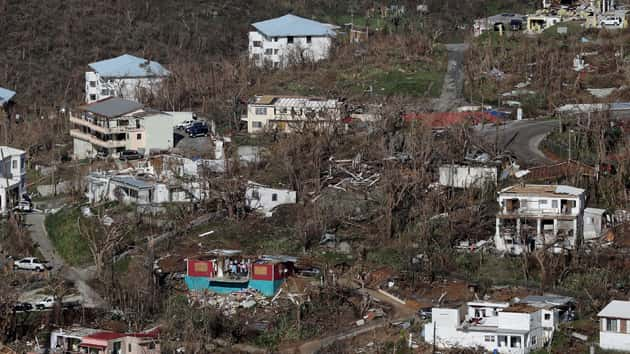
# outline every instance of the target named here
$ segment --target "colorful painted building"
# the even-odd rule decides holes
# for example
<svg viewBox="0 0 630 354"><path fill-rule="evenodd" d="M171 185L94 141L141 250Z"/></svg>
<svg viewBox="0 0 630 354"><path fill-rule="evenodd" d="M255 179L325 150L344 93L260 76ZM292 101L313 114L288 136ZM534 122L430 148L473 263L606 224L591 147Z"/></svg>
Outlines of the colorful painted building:
<svg viewBox="0 0 630 354"><path fill-rule="evenodd" d="M185 282L190 291L209 291L221 294L225 294L249 288L254 289L266 296L272 296L277 292L288 276L292 275L296 259L292 257L284 257L264 256L254 261L239 259L239 251L230 251L223 250L210 252L218 256L211 259L186 259L187 268Z"/></svg>

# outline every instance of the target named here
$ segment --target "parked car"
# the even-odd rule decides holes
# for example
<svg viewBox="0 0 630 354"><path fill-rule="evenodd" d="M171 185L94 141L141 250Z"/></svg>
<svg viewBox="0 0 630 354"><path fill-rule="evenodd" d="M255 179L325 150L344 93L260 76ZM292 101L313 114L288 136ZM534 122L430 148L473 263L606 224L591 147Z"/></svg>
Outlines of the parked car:
<svg viewBox="0 0 630 354"><path fill-rule="evenodd" d="M16 261L14 261L13 269L32 270L42 272L45 270L49 270L53 267L48 263L44 261L40 261L38 258L32 257L26 257Z"/></svg>
<svg viewBox="0 0 630 354"><path fill-rule="evenodd" d="M418 316L419 316L421 320L428 320L432 319L432 308L430 307L426 307L418 310Z"/></svg>
<svg viewBox="0 0 630 354"><path fill-rule="evenodd" d="M119 158L122 161L135 160L140 159L143 157L142 156L138 151L134 150L125 150L120 153Z"/></svg>
<svg viewBox="0 0 630 354"><path fill-rule="evenodd" d="M600 21L600 25L603 27L610 26L614 26L616 27L621 25L621 19L617 17L606 17Z"/></svg>
<svg viewBox="0 0 630 354"><path fill-rule="evenodd" d="M32 203L29 201L25 200L21 200L14 208L14 211L29 212L33 211Z"/></svg>
<svg viewBox="0 0 630 354"><path fill-rule="evenodd" d="M55 299L51 296L45 296L40 300L34 303L36 309L40 310L49 309L53 308L55 304Z"/></svg>
<svg viewBox="0 0 630 354"><path fill-rule="evenodd" d="M22 303L16 303L13 308L15 312L27 312L33 310L33 305L29 303L25 302L20 302Z"/></svg>
<svg viewBox="0 0 630 354"><path fill-rule="evenodd" d="M204 126L207 126L206 122L202 121L196 121L192 123L192 124L185 128L185 130L188 134L193 128Z"/></svg>
<svg viewBox="0 0 630 354"><path fill-rule="evenodd" d="M186 129L192 125L197 121L194 120L187 120L180 123L181 124L176 125L176 129L181 129L185 130Z"/></svg>
<svg viewBox="0 0 630 354"><path fill-rule="evenodd" d="M195 124L188 129L188 133L191 138L197 137L200 136L207 136L209 131L208 126L204 124L200 125Z"/></svg>

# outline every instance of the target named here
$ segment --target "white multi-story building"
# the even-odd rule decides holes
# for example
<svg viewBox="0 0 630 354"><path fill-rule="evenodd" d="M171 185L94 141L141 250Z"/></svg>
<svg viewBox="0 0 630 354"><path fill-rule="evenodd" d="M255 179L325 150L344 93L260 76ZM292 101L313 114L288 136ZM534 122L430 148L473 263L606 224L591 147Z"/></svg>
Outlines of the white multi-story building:
<svg viewBox="0 0 630 354"><path fill-rule="evenodd" d="M25 151L5 146L0 146L0 213L4 214L19 202L26 190L25 183L26 168L25 167Z"/></svg>
<svg viewBox="0 0 630 354"><path fill-rule="evenodd" d="M167 150L173 147L173 116L167 113L151 110L136 102L115 97L111 97L94 103L82 106L70 115L70 122L74 125L69 134L74 138L74 157L80 159L93 157L100 152L102 156L111 156L116 157L122 150L136 150L142 154L147 154Z"/></svg>
<svg viewBox="0 0 630 354"><path fill-rule="evenodd" d="M249 133L259 133L265 131L289 132L309 127L328 127L341 121L345 107L342 101L334 99L325 99L313 97L267 96L255 96L248 105L247 112L247 116L243 118L247 123L247 128Z"/></svg>
<svg viewBox="0 0 630 354"><path fill-rule="evenodd" d="M92 103L110 97L118 97L131 100L140 100L146 95L154 93L160 86L162 80L170 74L160 63L137 57L127 54L113 58L92 63L88 65L92 70L85 73L85 81L86 103Z"/></svg>
<svg viewBox="0 0 630 354"><path fill-rule="evenodd" d="M573 249L583 234L583 223L585 204L585 190L569 186L559 185L529 185L523 184L508 187L500 191L498 199L500 209L496 216L496 222L495 245L497 250L514 254L518 254L538 248L548 247L555 251L560 251L564 249Z"/></svg>
<svg viewBox="0 0 630 354"><path fill-rule="evenodd" d="M490 352L513 354L526 354L537 349L542 348L545 344L544 330L542 324L542 314L540 309L524 304L509 305L508 303L478 302L472 302L459 308L432 308L432 322L425 324L424 329L424 338L426 342L433 344L441 348L476 348L481 347Z"/></svg>
<svg viewBox="0 0 630 354"><path fill-rule="evenodd" d="M630 350L630 301L623 301L613 300L597 314L600 320L599 344L602 349L622 351L626 352Z"/></svg>
<svg viewBox="0 0 630 354"><path fill-rule="evenodd" d="M328 58L330 50L337 26L323 23L293 15L289 14L284 16L252 24L255 30L249 33L249 57L259 67L267 66L277 68L282 68L294 63L314 62Z"/></svg>

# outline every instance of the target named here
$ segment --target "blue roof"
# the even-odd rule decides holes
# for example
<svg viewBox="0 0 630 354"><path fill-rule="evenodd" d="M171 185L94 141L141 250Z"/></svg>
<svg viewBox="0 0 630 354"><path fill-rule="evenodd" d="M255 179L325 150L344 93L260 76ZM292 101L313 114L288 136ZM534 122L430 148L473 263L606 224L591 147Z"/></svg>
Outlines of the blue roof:
<svg viewBox="0 0 630 354"><path fill-rule="evenodd" d="M322 23L290 14L284 16L268 20L255 23L251 25L260 32L268 37L304 36L334 36L335 34L333 25Z"/></svg>
<svg viewBox="0 0 630 354"><path fill-rule="evenodd" d="M92 63L89 64L89 67L102 76L107 77L145 77L166 76L170 74L170 72L157 62L133 56L134 55L126 54L113 58Z"/></svg>
<svg viewBox="0 0 630 354"><path fill-rule="evenodd" d="M15 96L16 92L0 87L0 104L4 105L4 104L8 102Z"/></svg>

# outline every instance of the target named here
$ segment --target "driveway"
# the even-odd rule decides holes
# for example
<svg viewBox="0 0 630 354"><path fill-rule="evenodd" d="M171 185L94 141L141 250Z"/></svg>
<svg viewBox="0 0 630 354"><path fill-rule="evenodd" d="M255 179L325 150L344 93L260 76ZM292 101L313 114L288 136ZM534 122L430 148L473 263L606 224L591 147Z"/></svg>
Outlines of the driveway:
<svg viewBox="0 0 630 354"><path fill-rule="evenodd" d="M490 125L478 126L475 128L476 134L486 145L494 145L495 141L498 141L498 145L513 153L520 162L526 165L540 165L553 163L554 161L546 156L539 147L544 138L555 128L558 126L558 120L523 120L519 121L508 121L500 126ZM509 141L509 145L505 146Z"/></svg>
<svg viewBox="0 0 630 354"><path fill-rule="evenodd" d="M66 265L64 260L56 251L46 231L44 223L46 214L42 213L28 213L25 217L25 222L32 240L38 247L45 259L50 262L53 267L53 272L58 272L65 279L72 282L83 298L83 306L89 308L101 308L106 306L104 299L87 283L91 278L91 273L88 268L80 269Z"/></svg>
<svg viewBox="0 0 630 354"><path fill-rule="evenodd" d="M464 80L464 53L469 48L468 44L462 43L460 44L447 44L446 46L448 53L448 67L444 79L441 95L439 99L435 103L434 110L438 112L445 112L450 110L464 102L463 92Z"/></svg>

